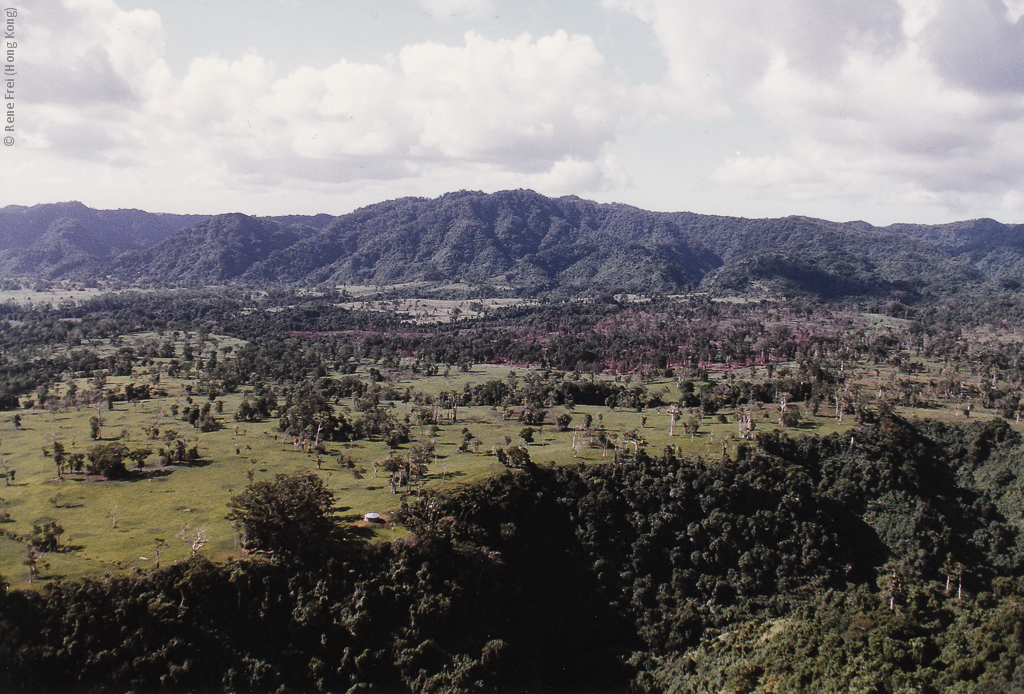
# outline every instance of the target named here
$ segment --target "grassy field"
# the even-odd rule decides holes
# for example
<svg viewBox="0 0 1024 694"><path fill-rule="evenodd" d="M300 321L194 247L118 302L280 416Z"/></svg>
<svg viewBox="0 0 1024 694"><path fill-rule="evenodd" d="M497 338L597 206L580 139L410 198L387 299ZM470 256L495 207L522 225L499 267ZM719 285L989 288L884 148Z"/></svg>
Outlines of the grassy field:
<svg viewBox="0 0 1024 694"><path fill-rule="evenodd" d="M226 517L228 500L250 482L300 470L317 471L336 495L338 515L343 522L364 527L360 534L388 539L401 536L404 530L391 524L369 528L360 522L366 512L390 513L401 505L401 495L391 493L383 472L376 478L373 463L389 453L383 442L329 443L322 467L277 430L278 419L236 425L233 416L245 392L220 396L222 429L204 433L171 416L172 408L188 406L187 380L160 375L160 385L168 395L135 403L115 402L113 410L84 407L57 411L34 408L21 411L21 428L15 428L11 412L0 424L0 451L6 464L17 472L13 483L0 483L0 511L11 515L0 529L0 574L19 587L27 586L26 543L12 539L32 532L33 524L54 520L62 526L64 551L46 554L41 581L156 567L156 548L161 539L170 545L161 555L161 563L178 561L190 555L189 539L201 530L207 540L200 553L216 561L241 556L236 531ZM579 406L569 411L574 420L568 431L556 432L553 423L538 428L529 452L535 464L593 464L613 461L613 451L584 446L577 456L572 448L574 426L588 413L612 440L626 430L637 429L654 455L671 445L683 456L734 457L739 443L736 411L724 410L721 417L705 417L697 435L684 434L685 412L677 423L675 436L668 437L669 416L665 407L638 412ZM481 481L503 469L491 451L508 437L518 443L522 422L503 421L499 410L487 407L460 407L457 422L444 422L434 437L437 455L421 488L434 489ZM112 481L71 474L60 480L54 462L41 452L59 440L70 453L83 453L97 443L90 438L90 417L102 415L101 442L119 440L131 447L160 448L160 441L146 440L145 427L176 430L197 445L202 458L197 464L168 468L156 468L156 455L130 480ZM453 369L447 375L401 380L397 386L432 394L509 376L508 366L476 365L468 373ZM851 415L838 422L827 406L814 418L801 403L803 422L789 434L825 434L848 430L856 423ZM892 367L882 366L878 373L863 366L855 382L865 390L893 380ZM161 360L129 377L107 378L107 389L145 382L167 364ZM757 432L778 428L778 404L753 409ZM942 409L900 410L906 415L962 421L961 411L948 407ZM681 396L674 378L645 383L650 392L666 389L665 401L677 401ZM361 480L336 462L343 449L366 471ZM465 427L480 441L478 453L457 451ZM239 342L214 336L206 344L222 348ZM397 419L411 413L412 404L395 402ZM429 431L410 425L414 441L430 438ZM128 342L154 340L156 335L135 335ZM552 407L546 419L550 423L564 410ZM978 419L994 416L979 409L972 415ZM749 378L749 370L738 370L735 378ZM942 365L927 365L933 377ZM88 388L88 381L79 380L79 389ZM100 352L113 346L94 345Z"/></svg>

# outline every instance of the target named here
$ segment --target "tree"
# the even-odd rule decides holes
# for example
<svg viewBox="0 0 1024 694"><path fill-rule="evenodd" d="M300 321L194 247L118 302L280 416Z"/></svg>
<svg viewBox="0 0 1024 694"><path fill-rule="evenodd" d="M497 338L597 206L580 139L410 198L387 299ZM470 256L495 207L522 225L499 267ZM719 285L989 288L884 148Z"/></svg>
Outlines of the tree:
<svg viewBox="0 0 1024 694"><path fill-rule="evenodd" d="M2 451L0 451L0 470L2 470L6 486L12 486L16 471L10 467L10 466L6 461L3 455Z"/></svg>
<svg viewBox="0 0 1024 694"><path fill-rule="evenodd" d="M780 424L785 427L789 428L798 427L801 420L801 416L798 407L790 405L782 414L780 418Z"/></svg>
<svg viewBox="0 0 1024 694"><path fill-rule="evenodd" d="M167 550L170 546L164 538L156 538L154 541L154 547L156 558L156 568L160 569L161 557L162 553Z"/></svg>
<svg viewBox="0 0 1024 694"><path fill-rule="evenodd" d="M786 413L788 404L792 396L789 392L781 392L778 396L780 405L779 410L779 424L785 426L783 419Z"/></svg>
<svg viewBox="0 0 1024 694"><path fill-rule="evenodd" d="M674 430L676 422L681 413L681 410L677 404L673 404L668 408L668 412L670 419L669 430L668 434L670 437L674 435Z"/></svg>
<svg viewBox="0 0 1024 694"><path fill-rule="evenodd" d="M205 527L192 530L190 524L185 524L179 533L178 538L184 541L189 545L192 557L194 557L198 552L208 541L207 531Z"/></svg>
<svg viewBox="0 0 1024 694"><path fill-rule="evenodd" d="M411 491L412 484L414 480L422 480L426 474L429 465L435 455L435 449L433 441L423 443L414 443L410 448L406 461L407 482Z"/></svg>
<svg viewBox="0 0 1024 694"><path fill-rule="evenodd" d="M641 447L645 446L647 442L642 435L640 435L638 431L633 428L622 433L622 439L625 444L632 444L634 447L634 455L638 455Z"/></svg>
<svg viewBox="0 0 1024 694"><path fill-rule="evenodd" d="M528 444L533 442L534 429L531 427L524 427L519 431L519 436L524 442Z"/></svg>
<svg viewBox="0 0 1024 694"><path fill-rule="evenodd" d="M145 465L145 461L153 452L153 450L149 448L138 448L129 452L126 456L134 462L137 469L143 469Z"/></svg>
<svg viewBox="0 0 1024 694"><path fill-rule="evenodd" d="M58 551L60 547L60 537L64 532L64 528L54 520L45 520L34 524L30 542L32 546L41 551L50 552Z"/></svg>
<svg viewBox="0 0 1024 694"><path fill-rule="evenodd" d="M463 427L461 432L462 436L462 441L458 448L458 452L468 452L470 448L471 441L474 439L474 435L470 432L468 428Z"/></svg>
<svg viewBox="0 0 1024 694"><path fill-rule="evenodd" d="M52 454L44 447L43 451L44 457L52 456L57 469L57 475L59 480L63 481L68 457L66 450L60 441L54 441Z"/></svg>
<svg viewBox="0 0 1024 694"><path fill-rule="evenodd" d="M375 468L380 467L388 474L389 480L390 492L395 495L398 491L398 488L401 484L406 467L403 461L396 452L392 451L388 457L382 461L374 461Z"/></svg>
<svg viewBox="0 0 1024 694"><path fill-rule="evenodd" d="M334 495L321 478L311 472L298 472L288 475L278 473L273 481L251 482L242 493L232 497L229 505L232 509L227 518L234 521L243 534L243 547L250 551L261 550L292 558L309 557L322 547L324 542L330 538L333 529Z"/></svg>
<svg viewBox="0 0 1024 694"><path fill-rule="evenodd" d="M43 568L49 568L49 564L42 560L42 555L31 543L26 550L26 558L23 563L29 568L29 583L31 584L40 572L40 566Z"/></svg>
<svg viewBox="0 0 1024 694"><path fill-rule="evenodd" d="M128 472L123 460L129 455L129 448L119 441L106 444L100 444L89 449L87 470L90 474L103 476L109 479L122 479L128 476Z"/></svg>
<svg viewBox="0 0 1024 694"><path fill-rule="evenodd" d="M496 449L496 455L500 464L508 468L523 469L528 469L533 467L527 448L524 446L507 446L509 447Z"/></svg>

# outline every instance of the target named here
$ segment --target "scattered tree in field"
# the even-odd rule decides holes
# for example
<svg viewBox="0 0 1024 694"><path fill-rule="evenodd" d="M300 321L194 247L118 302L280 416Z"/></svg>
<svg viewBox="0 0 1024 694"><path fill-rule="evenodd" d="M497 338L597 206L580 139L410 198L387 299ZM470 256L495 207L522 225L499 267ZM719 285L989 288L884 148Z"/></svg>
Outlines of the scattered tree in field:
<svg viewBox="0 0 1024 694"><path fill-rule="evenodd" d="M702 425L702 417L696 414L692 414L686 422L686 432L690 435L691 441L699 431Z"/></svg>
<svg viewBox="0 0 1024 694"><path fill-rule="evenodd" d="M26 550L26 558L23 563L28 567L29 573L29 577L28 581L31 585L42 569L49 568L49 564L42 560L42 555L36 547L30 544Z"/></svg>
<svg viewBox="0 0 1024 694"><path fill-rule="evenodd" d="M459 452L468 452L470 449L471 443L475 436L470 432L468 428L463 427L461 432L462 440L458 448Z"/></svg>
<svg viewBox="0 0 1024 694"><path fill-rule="evenodd" d="M581 451L586 435L586 428L582 425L578 425L574 428L572 445L572 449L574 453L574 458L578 457Z"/></svg>
<svg viewBox="0 0 1024 694"><path fill-rule="evenodd" d="M132 450L128 453L128 457L132 460L136 468L140 470L144 468L146 458L153 454L153 450L149 448L138 448Z"/></svg>
<svg viewBox="0 0 1024 694"><path fill-rule="evenodd" d="M535 430L531 427L525 427L520 430L519 435L520 439L526 444L533 443Z"/></svg>
<svg viewBox="0 0 1024 694"><path fill-rule="evenodd" d="M790 428L798 427L801 420L800 410L795 406L791 405L781 414L780 420L780 424L785 427Z"/></svg>
<svg viewBox="0 0 1024 694"><path fill-rule="evenodd" d="M204 527L193 530L189 524L185 524L179 533L178 538L186 542L190 547L191 555L194 557L198 552L208 541L207 529Z"/></svg>
<svg viewBox="0 0 1024 694"><path fill-rule="evenodd" d="M681 413L681 410L677 404L673 404L667 409L670 419L668 436L674 436L674 430L676 422Z"/></svg>
<svg viewBox="0 0 1024 694"><path fill-rule="evenodd" d="M117 441L105 444L99 444L89 449L87 456L89 461L86 468L89 474L100 475L109 479L122 479L128 476L128 472L123 460L130 454L129 448L124 444Z"/></svg>
<svg viewBox="0 0 1024 694"><path fill-rule="evenodd" d="M16 471L9 466L1 451L0 453L0 467L3 471L5 482L5 486L13 486Z"/></svg>
<svg viewBox="0 0 1024 694"><path fill-rule="evenodd" d="M779 408L779 424L784 426L783 419L786 412L789 401L793 396L788 392L782 392L778 394Z"/></svg>
<svg viewBox="0 0 1024 694"><path fill-rule="evenodd" d="M395 494L398 492L398 488L402 485L404 477L405 466L402 460L396 452L392 452L389 456L382 461L374 461L375 468L383 469L388 475L390 493Z"/></svg>
<svg viewBox="0 0 1024 694"><path fill-rule="evenodd" d="M53 441L53 447L52 452L44 446L43 451L44 457L52 457L57 470L57 478L63 482L68 458L64 445L59 441Z"/></svg>
<svg viewBox="0 0 1024 694"><path fill-rule="evenodd" d="M509 446L504 448L497 448L496 455L500 463L507 468L520 469L525 469L533 466L528 450L525 446Z"/></svg>
<svg viewBox="0 0 1024 694"><path fill-rule="evenodd" d="M54 552L59 551L60 545L60 538L64 532L64 528L56 521L51 519L34 523L32 533L29 537L29 541L33 547L44 552Z"/></svg>
<svg viewBox="0 0 1024 694"><path fill-rule="evenodd" d="M634 448L634 455L638 455L640 448L646 445L647 441L636 429L630 429L622 432L622 440L625 445L632 445Z"/></svg>
<svg viewBox="0 0 1024 694"><path fill-rule="evenodd" d="M243 546L248 550L262 550L289 557L308 557L317 552L330 537L333 529L334 495L317 475L305 471L287 475L278 473L273 481L251 482L242 493L231 498L228 519L233 520L243 535Z"/></svg>
<svg viewBox="0 0 1024 694"><path fill-rule="evenodd" d="M737 414L738 434L740 439L746 440L750 438L755 427L755 424L753 416L749 411L743 411Z"/></svg>
<svg viewBox="0 0 1024 694"><path fill-rule="evenodd" d="M156 559L156 568L159 569L161 564L161 556L163 552L167 550L170 546L164 538L154 538L154 548Z"/></svg>
<svg viewBox="0 0 1024 694"><path fill-rule="evenodd" d="M355 482L355 486L358 487L360 482L365 475L366 471L365 467L361 466L358 466L351 469L351 473Z"/></svg>

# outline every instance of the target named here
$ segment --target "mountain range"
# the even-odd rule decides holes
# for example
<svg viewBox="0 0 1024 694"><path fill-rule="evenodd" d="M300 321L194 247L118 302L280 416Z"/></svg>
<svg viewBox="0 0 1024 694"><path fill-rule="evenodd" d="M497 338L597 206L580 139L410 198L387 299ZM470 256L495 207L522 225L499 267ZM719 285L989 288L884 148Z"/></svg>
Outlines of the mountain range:
<svg viewBox="0 0 1024 694"><path fill-rule="evenodd" d="M991 283L1014 291L1024 286L1024 225L1006 225L987 218L941 225L899 224L881 228L859 221L841 223L803 217L757 219L648 211L621 204L601 204L571 196L552 199L524 189L492 193L460 191L432 199L403 198L372 205L345 215L254 217L236 213L212 216L156 214L135 210L94 210L76 202L0 209L0 277L42 279L114 279L137 286L200 286L226 284L257 287L332 284L389 285L411 282L445 283L456 281L526 292L585 293L604 292L661 293L696 289L729 294L802 293L829 299L853 296L891 297L908 300L947 294L968 285Z"/></svg>

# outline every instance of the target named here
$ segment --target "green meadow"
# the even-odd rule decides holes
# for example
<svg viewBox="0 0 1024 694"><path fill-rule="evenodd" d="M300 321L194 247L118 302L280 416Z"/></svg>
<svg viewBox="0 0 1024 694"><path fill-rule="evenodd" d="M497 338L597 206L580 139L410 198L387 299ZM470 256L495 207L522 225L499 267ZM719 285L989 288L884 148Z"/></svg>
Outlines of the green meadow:
<svg viewBox="0 0 1024 694"><path fill-rule="evenodd" d="M336 496L338 517L358 538L391 539L403 536L404 529L390 522L370 526L361 520L368 511L382 514L385 519L402 504L403 494L392 494L384 473L373 465L390 453L383 441L329 442L319 470L315 459L279 430L276 417L257 423L236 423L233 416L247 390L215 398L219 429L203 433L171 413L190 404L191 379L167 377L165 358L126 377L109 377L103 387L109 392L159 376L159 386L167 395L147 400L52 410L33 407L20 411L20 428L7 415L0 426L0 452L15 478L0 483L0 541L0 573L20 588L28 585L25 536L38 524L53 520L63 528L62 551L46 553L38 579L45 581L156 567L158 544L166 543L160 554L161 564L188 558L198 532L205 541L198 551L217 562L242 556L235 527L226 518L230 498L250 482L300 470L316 470ZM589 413L595 427L613 441L625 431L636 430L650 454L659 454L670 445L682 456L735 457L740 440L736 411L728 409L704 418L697 433L687 433L684 424L694 411L684 411L677 420L674 436L669 436L669 414L666 406L636 411L578 405L570 410L552 406L528 447L532 461L541 465L598 464L615 460L614 448L583 445L573 450L574 430ZM423 481L405 494L475 483L503 470L492 450L510 441L521 444L522 422L502 419L502 411L489 407L459 407L456 423L446 419L435 431L409 423L413 442L434 440L436 455ZM117 481L68 473L60 480L53 459L42 454L58 440L69 453L85 453L97 443L120 441L130 448L149 447L155 451L130 479ZM510 376L510 366L475 365L467 372L452 369L447 376L411 377L408 370L396 371L392 385L432 395ZM157 453L163 442L147 438L147 428L188 436L187 446L197 445L202 460L189 465L157 467ZM854 416L838 422L827 406L815 417L803 406L801 423L786 432L825 435L855 426ZM755 433L779 428L778 404L742 408L754 415ZM676 380L667 378L643 383L649 392L663 392L663 402L676 402L680 396ZM950 419L963 417L952 409L907 411L906 415ZM412 421L412 403L388 402L398 420ZM478 441L475 451L459 451L465 428ZM566 431L556 431L553 420L564 411L574 418ZM90 418L101 416L100 440L91 440ZM355 469L338 464L342 451L356 461ZM237 342L215 337L207 339L222 349ZM352 399L343 399L335 408L351 409ZM91 387L87 379L76 380L79 390ZM751 374L739 369L733 377L749 378ZM195 396L196 406L208 401L207 396ZM155 339L154 335L141 335L134 340ZM619 441L624 452L636 449ZM516 368L521 378L530 370ZM870 376L884 381L887 373ZM863 387L873 387L865 375ZM94 345L99 351L113 346ZM980 411L974 416L993 416Z"/></svg>

